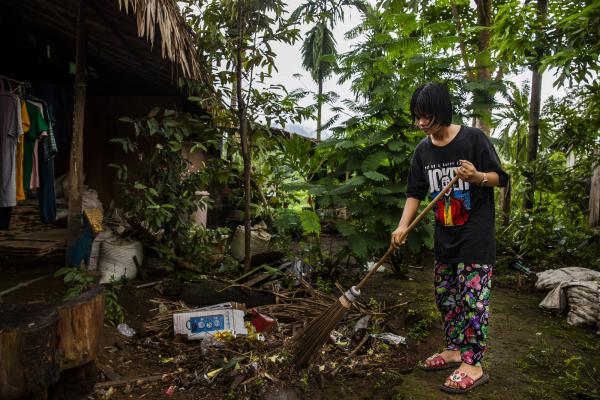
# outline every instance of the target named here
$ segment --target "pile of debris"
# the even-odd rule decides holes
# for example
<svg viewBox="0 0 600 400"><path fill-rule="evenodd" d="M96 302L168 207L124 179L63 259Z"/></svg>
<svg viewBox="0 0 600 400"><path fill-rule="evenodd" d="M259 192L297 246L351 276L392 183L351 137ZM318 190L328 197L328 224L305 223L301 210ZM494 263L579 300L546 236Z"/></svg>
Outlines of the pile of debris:
<svg viewBox="0 0 600 400"><path fill-rule="evenodd" d="M268 387L279 387L299 382L310 376L322 381L337 376L373 373L393 369L398 363L398 350L400 345L405 344L405 338L389 333L370 333L381 330L385 314L407 304L401 303L388 306L384 304L368 305L357 302L337 329L331 332L329 341L315 357L312 364L306 372L300 372L294 369L290 346L292 339L310 319L318 315L336 301L336 297L320 292L302 280L300 288L272 291L276 303L246 310L243 304L230 302L197 309L188 307L184 302L155 298L150 300L155 306L156 315L144 325L144 337L136 337L132 331L128 340L143 352L154 353L164 364L172 364L173 372L162 376L161 380L167 394L199 387L213 388L217 387L235 391L239 398L256 398L264 395ZM97 384L97 389L105 391L111 387L110 381ZM264 385L268 381L274 385Z"/></svg>

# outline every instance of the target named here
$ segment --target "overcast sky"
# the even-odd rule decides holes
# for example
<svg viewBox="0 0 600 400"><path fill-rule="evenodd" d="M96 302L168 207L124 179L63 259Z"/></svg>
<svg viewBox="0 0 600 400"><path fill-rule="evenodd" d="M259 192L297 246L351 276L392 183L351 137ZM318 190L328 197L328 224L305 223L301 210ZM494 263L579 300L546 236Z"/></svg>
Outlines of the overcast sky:
<svg viewBox="0 0 600 400"><path fill-rule="evenodd" d="M282 84L289 90L300 88L317 92L317 85L302 67L301 51L302 41L309 26L303 26L301 38L294 46L277 43L273 44L273 50L277 55L277 66L279 71L273 73L273 82ZM360 23L360 13L353 8L347 7L344 22L338 22L334 30L334 36L337 43L337 49L340 54L351 50L353 44L344 38L345 33ZM342 85L338 84L337 78L334 76L324 83L324 92L334 91L340 95L340 99L353 98L349 82ZM545 73L542 92L542 101L549 96L557 93L552 86L553 79L550 73ZM303 126L315 136L316 120L303 121ZM287 9L291 14L303 1L301 0L289 0ZM519 84L530 79L530 73L527 72L511 79ZM326 121L333 116L330 106L323 105L323 121ZM296 74L302 74L300 79L293 76ZM354 39L354 44L361 39Z"/></svg>

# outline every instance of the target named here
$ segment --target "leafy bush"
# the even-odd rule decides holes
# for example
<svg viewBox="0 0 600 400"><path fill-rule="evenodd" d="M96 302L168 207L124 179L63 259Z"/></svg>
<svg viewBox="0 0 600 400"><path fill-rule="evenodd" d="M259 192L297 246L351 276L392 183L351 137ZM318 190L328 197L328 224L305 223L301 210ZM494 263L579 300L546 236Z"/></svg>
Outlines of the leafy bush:
<svg viewBox="0 0 600 400"><path fill-rule="evenodd" d="M94 282L94 278L90 276L82 268L64 267L54 272L53 277L63 277L64 282L68 288L66 293L63 299L68 300L76 298L89 289Z"/></svg>
<svg viewBox="0 0 600 400"><path fill-rule="evenodd" d="M135 173L130 174L125 165L110 165L117 170L117 177L122 190L120 200L125 210L125 217L144 242L165 258L180 266L199 271L204 271L212 266L210 259L212 249L229 231L221 229L213 230L197 226L191 219L191 215L200 207L208 207L209 199L196 195L196 191L207 188L212 177L209 171L219 171L219 168L206 168L196 171L182 153L184 149L190 153L197 151L207 152L210 147L216 144L216 132L208 123L206 119L169 110L153 109L146 117L133 120L128 118L121 119L134 124L136 136L113 139L113 142L120 144L124 152L136 154L144 165ZM151 147L151 151L144 153L140 148L144 145Z"/></svg>

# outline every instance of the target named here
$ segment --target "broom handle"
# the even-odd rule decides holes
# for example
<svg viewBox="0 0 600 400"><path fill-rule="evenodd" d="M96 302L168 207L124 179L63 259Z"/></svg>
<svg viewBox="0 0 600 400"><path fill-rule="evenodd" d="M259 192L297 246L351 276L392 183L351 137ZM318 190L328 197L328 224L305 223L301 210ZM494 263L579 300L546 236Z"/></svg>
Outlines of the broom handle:
<svg viewBox="0 0 600 400"><path fill-rule="evenodd" d="M400 243L407 237L410 232L425 216L434 206L445 194L459 179L458 175L455 175L454 177L438 194L426 207L413 221L408 227L401 238ZM356 287L359 291L370 278L389 257L395 251L395 247L391 244L387 251L374 266L368 273L359 283Z"/></svg>

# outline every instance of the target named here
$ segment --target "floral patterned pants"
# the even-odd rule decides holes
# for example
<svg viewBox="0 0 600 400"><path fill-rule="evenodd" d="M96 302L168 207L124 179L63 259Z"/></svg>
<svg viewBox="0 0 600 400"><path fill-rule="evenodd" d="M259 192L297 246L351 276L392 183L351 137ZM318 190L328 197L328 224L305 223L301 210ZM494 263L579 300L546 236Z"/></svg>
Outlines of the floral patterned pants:
<svg viewBox="0 0 600 400"><path fill-rule="evenodd" d="M443 319L444 329L448 350L460 350L462 361L471 365L479 366L485 350L488 331L489 305L492 270L492 264L446 264L435 261L435 292L436 302Z"/></svg>

